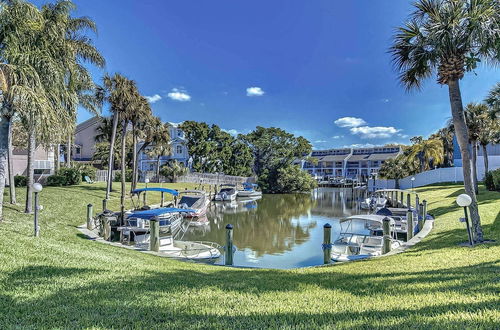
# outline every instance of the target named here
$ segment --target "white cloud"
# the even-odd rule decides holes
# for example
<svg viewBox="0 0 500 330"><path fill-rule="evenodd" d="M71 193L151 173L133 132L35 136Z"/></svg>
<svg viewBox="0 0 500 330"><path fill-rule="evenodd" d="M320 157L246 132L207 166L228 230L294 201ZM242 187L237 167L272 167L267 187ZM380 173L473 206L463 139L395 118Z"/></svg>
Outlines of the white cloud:
<svg viewBox="0 0 500 330"><path fill-rule="evenodd" d="M371 148L375 147L375 145L368 143L366 144L357 144L345 145L344 148Z"/></svg>
<svg viewBox="0 0 500 330"><path fill-rule="evenodd" d="M386 99L381 99L381 102L385 103L389 103L390 101L390 99L384 98Z"/></svg>
<svg viewBox="0 0 500 330"><path fill-rule="evenodd" d="M333 136L332 139L340 139L345 137L342 135L335 135L337 136Z"/></svg>
<svg viewBox="0 0 500 330"><path fill-rule="evenodd" d="M236 136L240 133L239 131L235 129L230 129L228 130L224 129L220 129L223 131L231 135Z"/></svg>
<svg viewBox="0 0 500 330"><path fill-rule="evenodd" d="M363 139L385 138L389 138L391 137L400 131L400 130L393 127L384 127L380 126L374 127L364 126L359 127L354 127L350 128L350 132L355 135L359 136Z"/></svg>
<svg viewBox="0 0 500 330"><path fill-rule="evenodd" d="M263 89L259 87L250 87L246 89L247 96L251 96L249 97L256 96L263 96L265 93Z"/></svg>
<svg viewBox="0 0 500 330"><path fill-rule="evenodd" d="M396 135L398 136L405 139L406 138L410 137L409 136L405 134L399 133Z"/></svg>
<svg viewBox="0 0 500 330"><path fill-rule="evenodd" d="M363 125L367 124L366 123L362 118L350 117L343 117L334 121L335 124L340 127L357 127Z"/></svg>
<svg viewBox="0 0 500 330"><path fill-rule="evenodd" d="M162 99L162 97L160 95L156 94L152 96L145 96L145 97L149 103L153 104L154 103Z"/></svg>
<svg viewBox="0 0 500 330"><path fill-rule="evenodd" d="M171 99L177 101L184 102L189 101L191 100L191 96L184 90L176 88L174 88L166 95Z"/></svg>
<svg viewBox="0 0 500 330"><path fill-rule="evenodd" d="M314 143L325 143L328 141L322 140L318 140L314 141Z"/></svg>

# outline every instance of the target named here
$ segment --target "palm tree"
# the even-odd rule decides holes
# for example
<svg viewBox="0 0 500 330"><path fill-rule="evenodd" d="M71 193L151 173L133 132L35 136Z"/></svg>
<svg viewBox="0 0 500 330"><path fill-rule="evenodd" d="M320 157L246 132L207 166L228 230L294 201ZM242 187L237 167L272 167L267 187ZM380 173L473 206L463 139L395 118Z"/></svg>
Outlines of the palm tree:
<svg viewBox="0 0 500 330"><path fill-rule="evenodd" d="M142 96L138 101L138 105L135 111L131 114L130 119L132 134L133 143L132 150L133 155L132 164L133 171L132 172L132 177L131 190L136 189L137 183L138 166L138 162L137 145L139 136L143 134L143 131L148 124L149 126L152 115L152 111L149 102Z"/></svg>
<svg viewBox="0 0 500 330"><path fill-rule="evenodd" d="M485 101L490 107L491 109L490 113L492 119L497 120L499 115L500 115L500 82L498 82L491 90L488 95Z"/></svg>
<svg viewBox="0 0 500 330"><path fill-rule="evenodd" d="M170 178L171 182L173 183L177 182L177 178L181 176L186 175L188 172L187 166L186 168L183 163L181 163L176 160L169 162L161 167L160 173L164 176Z"/></svg>
<svg viewBox="0 0 500 330"><path fill-rule="evenodd" d="M465 73L475 69L479 61L487 63L497 63L500 58L500 36L498 32L500 28L500 2L496 0L419 0L414 4L415 10L403 27L399 28L394 38L394 43L390 50L393 56L393 61L396 68L400 73L399 79L408 90L421 87L424 80L437 73L437 83L448 86L452 116L458 143L462 154L465 191L473 198L470 207L475 242L480 242L484 240L472 178L467 129L465 121L459 82L463 77Z"/></svg>
<svg viewBox="0 0 500 330"><path fill-rule="evenodd" d="M156 158L156 174L157 182L160 182L160 169L161 157L170 155L172 151L172 145L171 147L169 128L170 128L169 124L165 123L165 124L162 123L158 128L158 130L149 148L146 153L147 153L149 157Z"/></svg>
<svg viewBox="0 0 500 330"><path fill-rule="evenodd" d="M444 160L443 148L443 144L441 140L437 139L428 139L413 145L410 152L409 157L419 160L420 168L420 172L423 172L427 170L431 169L431 165L436 166L442 164Z"/></svg>
<svg viewBox="0 0 500 330"><path fill-rule="evenodd" d="M443 166L445 167L449 167L453 166L453 157L454 147L453 140L454 134L453 127L448 126L440 129L435 133L430 136L430 139L438 139L442 141L443 145L443 151L444 155Z"/></svg>
<svg viewBox="0 0 500 330"><path fill-rule="evenodd" d="M478 188L477 165L477 153L478 145L481 135L482 131L485 129L484 125L484 121L487 120L488 114L488 108L486 104L470 103L465 107L465 116L469 139L471 145L472 153L472 175L475 193L478 194L479 192Z"/></svg>

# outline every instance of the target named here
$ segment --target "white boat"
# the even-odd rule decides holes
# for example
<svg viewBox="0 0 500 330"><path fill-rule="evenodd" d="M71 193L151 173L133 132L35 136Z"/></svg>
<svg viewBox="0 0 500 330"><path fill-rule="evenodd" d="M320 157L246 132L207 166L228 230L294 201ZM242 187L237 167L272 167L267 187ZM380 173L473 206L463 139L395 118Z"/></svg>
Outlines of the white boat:
<svg viewBox="0 0 500 330"><path fill-rule="evenodd" d="M259 185L255 184L246 183L242 185L244 189L237 192L237 197L246 198L257 197L262 196L262 191L258 190L258 186Z"/></svg>
<svg viewBox="0 0 500 330"><path fill-rule="evenodd" d="M207 209L210 202L209 198L207 196L206 192L198 190L186 190L178 192L180 199L178 202L178 208L188 209L187 208L195 210L195 212L191 213L184 213L184 217L200 217L206 214Z"/></svg>
<svg viewBox="0 0 500 330"><path fill-rule="evenodd" d="M385 207L387 203L387 199L383 197L379 196L379 197L372 196L368 198L361 202L360 208L364 210L376 210Z"/></svg>
<svg viewBox="0 0 500 330"><path fill-rule="evenodd" d="M375 215L355 215L340 220L341 230L340 236L332 245L331 257L333 261L348 261L368 258L382 254L383 237L374 235L382 229L383 220L387 216ZM395 221L391 218L390 225L392 238L391 241L391 248L396 248L401 245L401 241L395 239Z"/></svg>
<svg viewBox="0 0 500 330"><path fill-rule="evenodd" d="M213 259L218 258L222 255L220 251L221 247L217 244L212 242L194 241L187 241L175 240L171 237L161 237L159 251L163 255L173 258L194 259ZM140 238L139 245L149 246L149 233Z"/></svg>
<svg viewBox="0 0 500 330"><path fill-rule="evenodd" d="M221 185L221 188L215 197L215 201L233 201L237 198L237 193L235 185L229 184L223 184L225 185Z"/></svg>

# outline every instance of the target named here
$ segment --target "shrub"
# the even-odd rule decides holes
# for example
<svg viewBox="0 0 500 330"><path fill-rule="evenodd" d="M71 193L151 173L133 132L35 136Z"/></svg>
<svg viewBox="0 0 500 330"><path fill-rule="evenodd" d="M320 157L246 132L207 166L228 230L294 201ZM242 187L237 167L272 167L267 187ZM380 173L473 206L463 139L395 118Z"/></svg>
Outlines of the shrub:
<svg viewBox="0 0 500 330"><path fill-rule="evenodd" d="M57 175L52 175L48 177L46 182L48 186L63 186L67 185L67 181L65 176L59 175L55 174Z"/></svg>
<svg viewBox="0 0 500 330"><path fill-rule="evenodd" d="M127 182L131 182L132 180L132 169L127 169L126 172L125 181ZM121 182L121 170L120 172L116 172L115 176L113 181L116 182Z"/></svg>
<svg viewBox="0 0 500 330"><path fill-rule="evenodd" d="M81 177L83 181L86 175L87 176L91 179L94 180L96 179L96 174L97 170L98 169L93 166L89 165L80 165L80 164L76 166L76 170L77 168L81 174Z"/></svg>
<svg viewBox="0 0 500 330"><path fill-rule="evenodd" d="M65 177L66 181L65 185L77 185L81 183L82 181L82 176L80 172L77 168L61 168L56 174L56 175Z"/></svg>
<svg viewBox="0 0 500 330"><path fill-rule="evenodd" d="M16 175L14 178L14 183L15 187L25 187L27 184L27 177L25 176L20 175Z"/></svg>
<svg viewBox="0 0 500 330"><path fill-rule="evenodd" d="M484 181L486 188L491 191L500 191L500 169L495 169L497 170L490 171L486 173Z"/></svg>

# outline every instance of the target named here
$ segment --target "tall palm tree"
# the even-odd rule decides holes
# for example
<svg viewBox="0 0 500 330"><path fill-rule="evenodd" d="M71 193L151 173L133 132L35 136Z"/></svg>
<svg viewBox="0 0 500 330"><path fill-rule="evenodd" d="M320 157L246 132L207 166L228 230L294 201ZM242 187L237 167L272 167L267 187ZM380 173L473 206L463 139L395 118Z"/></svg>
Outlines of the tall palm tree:
<svg viewBox="0 0 500 330"><path fill-rule="evenodd" d="M490 114L492 119L497 120L498 120L500 113L500 82L498 82L491 90L488 95L485 101L490 107L491 109Z"/></svg>
<svg viewBox="0 0 500 330"><path fill-rule="evenodd" d="M448 126L440 129L435 133L430 136L430 139L438 139L442 141L443 145L443 149L444 157L443 166L448 167L453 166L453 157L454 147L453 140L454 134L453 127Z"/></svg>
<svg viewBox="0 0 500 330"><path fill-rule="evenodd" d="M156 138L156 136L161 135L164 129L163 123L159 117L151 116L144 119L146 120L141 124L141 128L140 132L141 134L142 142L136 152L135 156L137 160L139 156L143 151L148 149L149 146L153 143ZM135 167L136 167L134 180L136 184L138 181L138 161L136 161Z"/></svg>
<svg viewBox="0 0 500 330"><path fill-rule="evenodd" d="M500 58L500 36L498 32L500 28L500 2L496 0L419 0L414 4L415 10L403 27L399 28L396 33L391 51L396 69L400 72L399 79L408 90L421 87L423 82L437 72L437 83L448 86L451 109L455 131L462 156L465 191L473 198L470 207L475 242L480 242L484 240L472 178L467 129L464 116L460 86L460 81L465 73L474 69L479 61L487 63L497 63Z"/></svg>
<svg viewBox="0 0 500 330"><path fill-rule="evenodd" d="M137 149L138 139L147 124L148 126L152 115L152 111L149 103L142 95L138 101L137 109L131 114L130 119L131 128L133 144L132 149L132 170L133 168L132 175L131 190L136 189L137 183L138 161Z"/></svg>
<svg viewBox="0 0 500 330"><path fill-rule="evenodd" d="M442 141L438 139L428 139L416 144L411 147L411 151L409 156L412 158L416 158L419 160L420 168L420 172L431 169L431 165L436 166L442 164L444 160L443 145Z"/></svg>
<svg viewBox="0 0 500 330"><path fill-rule="evenodd" d="M172 151L172 147L171 145L169 129L170 127L168 123L165 123L158 127L158 131L154 138L152 143L147 153L149 157L155 158L157 163L156 166L156 174L157 182L160 182L160 173L161 157L170 155Z"/></svg>
<svg viewBox="0 0 500 330"><path fill-rule="evenodd" d="M482 131L485 129L484 125L484 121L487 120L488 114L488 108L486 104L470 103L466 105L464 110L469 139L471 145L472 155L472 175L475 193L478 194L479 192L478 187L477 164L477 152L478 146Z"/></svg>

